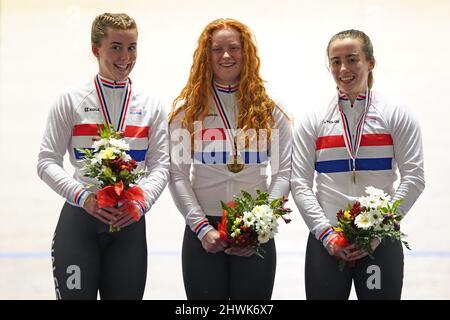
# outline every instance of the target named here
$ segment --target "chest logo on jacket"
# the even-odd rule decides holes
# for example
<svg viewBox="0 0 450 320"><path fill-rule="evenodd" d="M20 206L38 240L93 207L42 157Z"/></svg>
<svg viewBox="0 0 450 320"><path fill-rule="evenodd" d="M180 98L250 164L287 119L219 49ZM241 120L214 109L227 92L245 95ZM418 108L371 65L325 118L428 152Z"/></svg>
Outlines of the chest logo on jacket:
<svg viewBox="0 0 450 320"><path fill-rule="evenodd" d="M144 111L142 107L130 107L129 112L130 115L143 115L144 113Z"/></svg>
<svg viewBox="0 0 450 320"><path fill-rule="evenodd" d="M323 123L324 125L329 124L339 124L340 122L340 120L338 119L334 119L336 120L324 120Z"/></svg>
<svg viewBox="0 0 450 320"><path fill-rule="evenodd" d="M87 106L85 107L84 108L84 112L99 112L100 110L100 108L98 107Z"/></svg>

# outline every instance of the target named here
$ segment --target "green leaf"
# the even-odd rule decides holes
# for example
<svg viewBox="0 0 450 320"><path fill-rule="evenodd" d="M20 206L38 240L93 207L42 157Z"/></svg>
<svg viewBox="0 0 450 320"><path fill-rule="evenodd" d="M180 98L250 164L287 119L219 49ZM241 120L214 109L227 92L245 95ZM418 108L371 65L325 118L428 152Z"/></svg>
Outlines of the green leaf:
<svg viewBox="0 0 450 320"><path fill-rule="evenodd" d="M382 207L378 209L380 210L379 211L383 212L381 213L386 213L386 214L390 212L390 209Z"/></svg>
<svg viewBox="0 0 450 320"><path fill-rule="evenodd" d="M272 200L270 204L270 208L274 209L275 208L281 206L283 202L283 198L280 198Z"/></svg>
<svg viewBox="0 0 450 320"><path fill-rule="evenodd" d="M221 200L220 202L221 204L222 209L227 210L230 208L226 203Z"/></svg>
<svg viewBox="0 0 450 320"><path fill-rule="evenodd" d="M403 199L399 199L399 200L394 201L393 206L392 204L393 212L397 212L396 211L398 207L403 201Z"/></svg>

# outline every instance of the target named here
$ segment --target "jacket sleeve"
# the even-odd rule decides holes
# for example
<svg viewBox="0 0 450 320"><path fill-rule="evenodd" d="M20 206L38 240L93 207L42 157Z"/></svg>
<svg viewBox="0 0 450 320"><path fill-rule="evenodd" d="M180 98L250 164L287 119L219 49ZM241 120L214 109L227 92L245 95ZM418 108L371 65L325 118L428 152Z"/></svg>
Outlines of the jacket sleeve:
<svg viewBox="0 0 450 320"><path fill-rule="evenodd" d="M270 153L271 155L271 183L269 189L269 199L272 200L284 196L288 197L290 190L291 167L292 145L292 121L290 117L277 107L274 113L274 117L276 121L276 127L272 130L271 147Z"/></svg>
<svg viewBox="0 0 450 320"><path fill-rule="evenodd" d="M406 214L415 202L425 188L424 167L424 162L421 131L419 124L413 115L403 106L399 106L393 109L389 122L391 130L394 147L394 155L400 174L400 183L393 196L393 200L404 199L398 208L399 213Z"/></svg>
<svg viewBox="0 0 450 320"><path fill-rule="evenodd" d="M83 207L85 201L91 192L86 189L83 185L68 174L63 168L63 161L72 133L72 129L74 121L73 117L73 104L68 93L60 97L51 109L48 117L38 156L37 171L40 178L56 192L73 205Z"/></svg>
<svg viewBox="0 0 450 320"><path fill-rule="evenodd" d="M291 189L294 200L305 222L309 229L318 239L322 232L331 227L331 223L320 205L313 190L313 186L315 170L316 152L317 126L318 125L317 114L311 113L301 119L300 123L295 127L292 156L292 166Z"/></svg>
<svg viewBox="0 0 450 320"><path fill-rule="evenodd" d="M170 125L170 151L171 155L170 159L170 177L169 188L175 204L179 211L185 219L186 223L197 235L200 240L213 228L209 223L199 203L191 185L190 174L192 160L191 151L191 140L189 131L181 127L181 122L180 117L176 117Z"/></svg>
<svg viewBox="0 0 450 320"><path fill-rule="evenodd" d="M154 117L149 129L149 143L145 161L147 174L138 181L138 185L144 190L146 196L146 200L142 211L147 212L159 197L163 191L169 179L169 170L170 166L169 151L169 137L166 113L160 101L157 101L151 110L154 112Z"/></svg>

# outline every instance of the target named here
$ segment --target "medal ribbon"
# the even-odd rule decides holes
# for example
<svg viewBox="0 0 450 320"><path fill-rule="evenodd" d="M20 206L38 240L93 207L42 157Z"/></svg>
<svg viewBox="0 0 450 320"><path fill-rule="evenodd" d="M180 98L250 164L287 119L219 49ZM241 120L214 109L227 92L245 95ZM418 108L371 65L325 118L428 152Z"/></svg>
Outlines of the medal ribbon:
<svg viewBox="0 0 450 320"><path fill-rule="evenodd" d="M342 107L338 104L339 110L344 131L344 138L347 150L350 157L352 161L352 166L351 170L356 170L356 159L359 148L361 143L363 132L363 128L365 120L371 101L371 91L368 89L366 92L366 99L363 113L358 121L355 131L355 136L357 140L353 141L348 122L348 120L344 112Z"/></svg>
<svg viewBox="0 0 450 320"><path fill-rule="evenodd" d="M232 148L232 156L237 155L237 147L235 141L235 136L233 126L232 128L231 123L225 109L214 85L215 84L212 85L213 91L213 99L221 119L224 126L227 139L231 144Z"/></svg>
<svg viewBox="0 0 450 320"><path fill-rule="evenodd" d="M118 131L124 131L124 126L131 96L132 92L132 83L131 79L128 79L126 86L121 99L121 111L118 123L116 129ZM103 90L103 86L99 75L97 75L94 81L95 86L97 94L105 121L108 124L113 125L109 112L109 109L105 98L105 94Z"/></svg>

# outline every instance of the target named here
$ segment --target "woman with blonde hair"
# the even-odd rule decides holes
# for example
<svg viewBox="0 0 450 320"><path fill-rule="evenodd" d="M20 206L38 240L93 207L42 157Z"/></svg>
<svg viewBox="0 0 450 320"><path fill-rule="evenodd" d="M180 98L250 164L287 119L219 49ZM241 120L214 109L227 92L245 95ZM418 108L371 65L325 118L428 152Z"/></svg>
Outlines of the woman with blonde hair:
<svg viewBox="0 0 450 320"><path fill-rule="evenodd" d="M229 247L220 239L217 226L222 214L220 201L229 202L244 189L255 196L257 190L268 191L271 199L289 195L291 144L291 122L284 111L269 97L259 73L260 61L252 34L247 26L235 19L217 19L208 24L200 35L194 55L188 82L174 102L172 112L169 118L171 138L171 177L169 186L176 205L186 221L182 253L182 263L185 288L188 299L270 299L274 282L276 263L275 241L271 240L263 246L265 252L264 259L254 255L254 249ZM266 171L269 162L271 167L271 182L269 187Z"/></svg>
<svg viewBox="0 0 450 320"><path fill-rule="evenodd" d="M91 35L92 51L99 64L98 74L82 87L73 89L61 95L50 111L44 136L42 140L37 168L39 176L56 192L67 200L61 212L54 236L52 251L54 281L57 299L96 299L99 292L101 299L142 299L145 287L147 270L147 250L144 214L149 211L164 189L169 177L169 151L166 115L159 99L149 95L128 77L134 66L137 58L137 40L138 34L136 22L126 14L105 13L96 17L92 25ZM98 126L110 124L117 131L122 131L130 148L129 154L137 163L137 169L147 172L136 182L144 192L144 201L127 201L120 207L99 208L96 195L98 190L90 185L96 182L85 176L83 171L82 156L78 149L92 148L93 141L98 137ZM73 178L63 168L63 160L66 150L75 169ZM138 222L130 218L129 211L139 214ZM117 232L109 233L109 226L120 228Z"/></svg>

